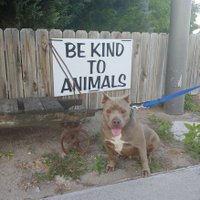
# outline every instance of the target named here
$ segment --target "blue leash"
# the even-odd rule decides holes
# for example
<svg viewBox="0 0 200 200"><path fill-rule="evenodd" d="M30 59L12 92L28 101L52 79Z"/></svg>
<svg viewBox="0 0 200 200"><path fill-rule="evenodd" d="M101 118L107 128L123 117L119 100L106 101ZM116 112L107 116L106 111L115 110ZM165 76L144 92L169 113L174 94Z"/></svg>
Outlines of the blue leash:
<svg viewBox="0 0 200 200"><path fill-rule="evenodd" d="M186 89L179 91L163 97L158 99L145 102L138 104L133 104L132 108L136 108L136 109L140 107L147 108L151 107L156 105L167 101L177 97L185 94L190 92L190 91L194 90L198 88L200 88L200 85L199 85L197 86L196 86ZM140 105L139 107L136 105Z"/></svg>

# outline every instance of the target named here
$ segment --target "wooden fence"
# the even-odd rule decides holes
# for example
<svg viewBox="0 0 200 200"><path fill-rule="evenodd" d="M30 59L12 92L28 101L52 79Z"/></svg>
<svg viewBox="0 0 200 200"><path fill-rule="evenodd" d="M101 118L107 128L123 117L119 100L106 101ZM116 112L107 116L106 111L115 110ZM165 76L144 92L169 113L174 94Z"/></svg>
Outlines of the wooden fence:
<svg viewBox="0 0 200 200"><path fill-rule="evenodd" d="M101 31L103 32L93 31L87 32L83 30L76 31L68 30L63 31L55 29L49 31L45 29L39 29L35 31L31 29L23 29L20 31L16 29L0 29L0 98L38 97L53 95L52 58L52 53L49 48L48 42L50 38L54 37L63 38L119 38L128 39L132 38L134 41L133 45L132 66L132 78L131 89L128 91L117 91L109 92L110 95L118 95L130 92L131 102L141 102L161 97L164 93L166 66L167 44L168 35L164 33L147 33L113 32ZM189 55L187 71L187 87L200 84L200 35L191 35L190 40ZM83 95L84 101L88 108L97 108L101 107L100 98L101 100L101 93Z"/></svg>

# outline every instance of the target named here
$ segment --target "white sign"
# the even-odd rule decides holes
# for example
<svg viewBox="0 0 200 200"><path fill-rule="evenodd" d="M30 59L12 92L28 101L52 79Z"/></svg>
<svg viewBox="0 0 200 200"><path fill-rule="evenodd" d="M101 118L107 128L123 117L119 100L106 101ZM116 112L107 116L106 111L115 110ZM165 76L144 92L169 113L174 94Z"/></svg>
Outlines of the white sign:
<svg viewBox="0 0 200 200"><path fill-rule="evenodd" d="M131 85L131 74L132 52L132 39L76 39L52 38L52 44L64 62L67 66L73 78L73 81L70 77L69 74L63 64L63 68L62 70L55 57L53 55L53 65L54 87L54 96L74 95L73 89L74 89L76 85L79 89L81 93L88 93L90 92L115 90L124 89L129 89ZM74 93L78 94L77 89Z"/></svg>

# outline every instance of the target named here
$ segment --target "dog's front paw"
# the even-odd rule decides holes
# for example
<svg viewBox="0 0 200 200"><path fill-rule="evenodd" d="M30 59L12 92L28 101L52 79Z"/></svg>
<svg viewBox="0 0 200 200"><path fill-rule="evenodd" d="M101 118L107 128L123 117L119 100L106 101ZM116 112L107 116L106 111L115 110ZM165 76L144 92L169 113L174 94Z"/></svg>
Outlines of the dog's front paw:
<svg viewBox="0 0 200 200"><path fill-rule="evenodd" d="M114 171L115 169L115 162L112 160L111 159L107 165L106 169L107 173L109 171Z"/></svg>
<svg viewBox="0 0 200 200"><path fill-rule="evenodd" d="M150 174L150 169L143 169L142 172L142 177L145 177L143 178L150 176L151 172Z"/></svg>

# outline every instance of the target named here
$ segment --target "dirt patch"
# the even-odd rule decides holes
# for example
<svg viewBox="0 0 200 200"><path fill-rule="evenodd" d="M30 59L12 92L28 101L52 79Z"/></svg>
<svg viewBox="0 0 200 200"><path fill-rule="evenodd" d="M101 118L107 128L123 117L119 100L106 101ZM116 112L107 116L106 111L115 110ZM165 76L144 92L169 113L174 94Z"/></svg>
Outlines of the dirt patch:
<svg viewBox="0 0 200 200"><path fill-rule="evenodd" d="M87 172L77 180L73 180L69 178L67 180L62 177L57 176L54 180L37 181L34 176L35 172L40 173L46 170L46 166L42 161L42 156L48 153L57 152L62 156L65 154L61 151L60 140L60 136L62 128L59 124L55 125L45 125L41 127L8 128L0 128L0 152L8 152L5 155L0 157L0 191L1 195L0 200L7 200L16 199L23 200L39 199L59 193L69 192L95 186L114 183L136 178L140 176L141 172L140 163L136 160L132 160L125 158L117 158L117 169L113 172L106 173L103 170L100 174L93 169L96 157L101 156L106 157L106 154L98 137L101 118L101 113L99 110L94 117L85 119L84 128L90 135L91 143L88 153L84 157L88 166ZM193 165L198 163L198 161L193 159L186 153L183 145L181 142L173 140L173 142L163 142L159 150L154 155L150 167L153 174L160 171L167 171L181 167ZM164 113L159 109L153 109L149 110L140 110L135 113L138 118L143 122L152 126L152 124L149 120L149 116L153 114L163 119L170 121L178 120L189 121L200 121L200 114L189 113L179 116L170 116Z"/></svg>

